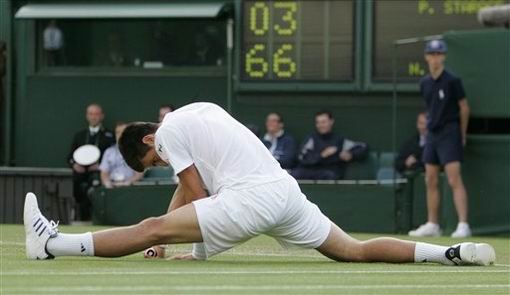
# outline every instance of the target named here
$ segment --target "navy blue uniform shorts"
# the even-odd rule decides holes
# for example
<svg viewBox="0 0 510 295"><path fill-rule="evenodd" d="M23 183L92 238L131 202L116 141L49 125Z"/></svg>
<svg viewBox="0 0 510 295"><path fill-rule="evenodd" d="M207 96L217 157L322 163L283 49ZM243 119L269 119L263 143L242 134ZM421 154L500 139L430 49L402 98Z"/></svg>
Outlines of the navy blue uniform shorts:
<svg viewBox="0 0 510 295"><path fill-rule="evenodd" d="M455 123L448 123L438 131L430 132L427 135L422 159L425 164L431 164L444 166L449 163L458 161L463 162L463 146L461 133L459 123L453 122Z"/></svg>

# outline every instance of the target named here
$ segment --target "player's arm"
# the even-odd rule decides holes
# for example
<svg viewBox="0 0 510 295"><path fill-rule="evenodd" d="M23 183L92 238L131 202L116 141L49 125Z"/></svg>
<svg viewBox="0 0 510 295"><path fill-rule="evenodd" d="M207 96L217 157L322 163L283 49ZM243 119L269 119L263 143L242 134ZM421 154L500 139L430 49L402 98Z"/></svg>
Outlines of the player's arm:
<svg viewBox="0 0 510 295"><path fill-rule="evenodd" d="M185 203L190 203L196 200L207 197L206 192L202 186L201 178L194 164L188 167L179 173L178 174L179 179L181 186L182 194L184 195Z"/></svg>
<svg viewBox="0 0 510 295"><path fill-rule="evenodd" d="M185 206L186 202L181 182L180 184L179 182L176 188L171 199L167 212L168 213L180 207ZM144 255L145 258L165 258L166 246L164 245L154 246L149 248L145 250Z"/></svg>
<svg viewBox="0 0 510 295"><path fill-rule="evenodd" d="M207 196L205 190L204 191L196 166L192 165L178 173L179 183L177 186L169 205L167 212L170 212L193 201ZM149 258L165 258L165 247L161 245L159 246L155 246L148 249L144 252L144 257ZM193 259L190 253L189 255L176 256L177 259Z"/></svg>
<svg viewBox="0 0 510 295"><path fill-rule="evenodd" d="M181 183L179 183L176 188L170 202L167 212L168 213L186 204L184 193Z"/></svg>
<svg viewBox="0 0 510 295"><path fill-rule="evenodd" d="M463 144L465 145L466 143L468 123L470 114L470 110L468 102L466 98L464 98L460 100L459 99L458 103L460 111L460 125L462 134Z"/></svg>

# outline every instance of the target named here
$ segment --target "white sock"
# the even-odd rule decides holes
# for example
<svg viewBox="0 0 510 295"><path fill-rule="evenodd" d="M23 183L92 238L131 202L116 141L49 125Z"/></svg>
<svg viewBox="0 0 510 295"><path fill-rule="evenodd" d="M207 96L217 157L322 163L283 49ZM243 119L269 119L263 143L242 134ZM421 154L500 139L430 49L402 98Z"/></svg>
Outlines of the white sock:
<svg viewBox="0 0 510 295"><path fill-rule="evenodd" d="M425 262L434 262L448 265L452 265L454 263L446 258L445 254L449 247L440 246L421 242L417 242L415 248L415 254L414 261L418 263Z"/></svg>
<svg viewBox="0 0 510 295"><path fill-rule="evenodd" d="M469 228L469 224L465 222L459 222L457 227L458 229L461 228L467 228L467 229Z"/></svg>
<svg viewBox="0 0 510 295"><path fill-rule="evenodd" d="M46 251L54 256L94 256L94 248L92 234L91 232L80 234L68 234L58 233L56 237L49 239L46 246Z"/></svg>

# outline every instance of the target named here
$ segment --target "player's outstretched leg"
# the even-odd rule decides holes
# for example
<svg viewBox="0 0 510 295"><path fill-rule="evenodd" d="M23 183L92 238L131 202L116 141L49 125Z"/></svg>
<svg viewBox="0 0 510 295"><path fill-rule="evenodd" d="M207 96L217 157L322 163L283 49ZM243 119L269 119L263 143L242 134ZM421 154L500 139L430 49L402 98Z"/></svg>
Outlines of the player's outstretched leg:
<svg viewBox="0 0 510 295"><path fill-rule="evenodd" d="M359 241L351 237L333 223L329 235L326 240L317 250L326 256L334 260L352 262L384 262L395 263L418 262L434 262L449 265L489 265L495 263L495 253L493 247L487 244L463 243L448 247L440 246L426 243L405 241L392 238L378 238L365 241Z"/></svg>
<svg viewBox="0 0 510 295"><path fill-rule="evenodd" d="M192 204L187 205L162 216L154 218L149 218L136 225L105 230L92 233L76 234L68 234L58 233L56 224L52 221L48 221L41 213L38 207L36 196L32 193L28 193L25 200L24 213L24 222L26 237L26 254L28 259L46 259L58 256L88 256L117 257L136 253L154 245L197 242L203 242L195 210Z"/></svg>

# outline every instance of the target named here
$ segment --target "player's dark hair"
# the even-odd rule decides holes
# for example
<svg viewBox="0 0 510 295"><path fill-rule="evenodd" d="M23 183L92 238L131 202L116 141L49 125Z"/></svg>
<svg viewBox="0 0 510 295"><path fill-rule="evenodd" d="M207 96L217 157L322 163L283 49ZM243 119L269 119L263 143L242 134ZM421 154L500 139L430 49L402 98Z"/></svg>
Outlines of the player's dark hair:
<svg viewBox="0 0 510 295"><path fill-rule="evenodd" d="M147 153L150 147L142 142L143 137L150 134L154 134L158 128L158 124L154 123L146 122L136 122L128 124L128 125L123 132L118 142L118 146L121 153L128 166L134 170L139 172L143 172L145 168L142 163L141 160Z"/></svg>
<svg viewBox="0 0 510 295"><path fill-rule="evenodd" d="M323 115L327 115L329 119L334 119L334 117L332 113L330 111L326 110L321 110L316 113L315 112L314 118L318 118L316 117Z"/></svg>

